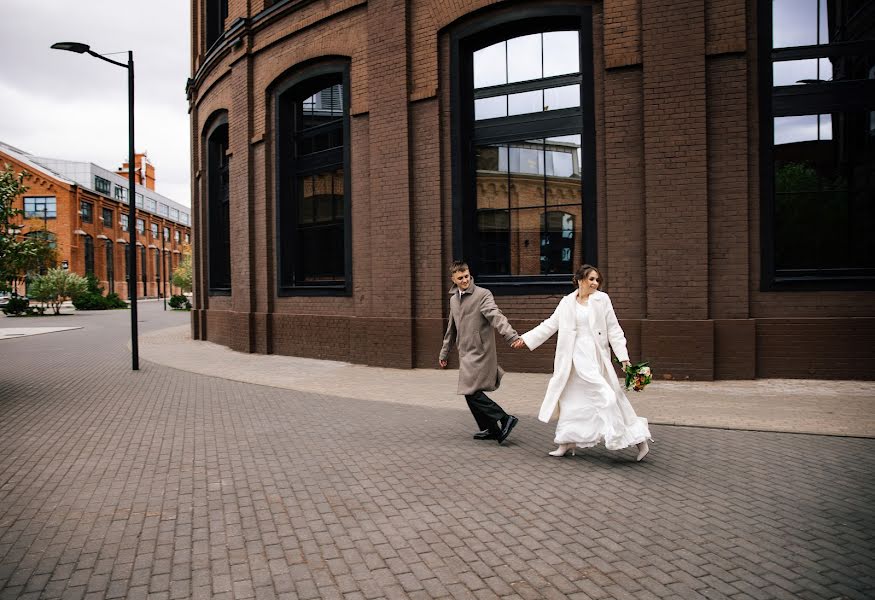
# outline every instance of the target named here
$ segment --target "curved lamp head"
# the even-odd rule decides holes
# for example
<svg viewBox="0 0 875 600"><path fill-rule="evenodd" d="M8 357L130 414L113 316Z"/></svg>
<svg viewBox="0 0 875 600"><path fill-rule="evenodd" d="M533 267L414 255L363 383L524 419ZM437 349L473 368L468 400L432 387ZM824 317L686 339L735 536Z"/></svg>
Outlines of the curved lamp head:
<svg viewBox="0 0 875 600"><path fill-rule="evenodd" d="M52 49L56 49L69 51L77 53L85 53L90 51L90 46L86 44L82 43L74 42L58 42L51 46Z"/></svg>

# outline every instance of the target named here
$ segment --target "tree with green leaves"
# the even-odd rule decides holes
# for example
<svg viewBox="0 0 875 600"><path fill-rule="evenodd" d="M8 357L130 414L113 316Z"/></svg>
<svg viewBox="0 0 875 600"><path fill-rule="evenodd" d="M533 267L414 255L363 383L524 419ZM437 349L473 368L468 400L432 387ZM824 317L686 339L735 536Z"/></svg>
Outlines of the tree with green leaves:
<svg viewBox="0 0 875 600"><path fill-rule="evenodd" d="M29 293L32 298L51 307L55 315L60 314L61 304L68 298L73 298L88 292L88 281L84 278L63 268L54 268L48 270L45 275L38 276L30 283Z"/></svg>
<svg viewBox="0 0 875 600"><path fill-rule="evenodd" d="M177 287L178 287L184 292L191 292L192 288L192 257L190 253L182 254L181 260L172 275L172 284Z"/></svg>
<svg viewBox="0 0 875 600"><path fill-rule="evenodd" d="M15 284L23 282L28 273L37 272L53 264L55 260L55 251L45 237L23 235L23 228L18 219L24 211L14 206L15 200L28 190L23 181L30 175L25 171L15 174L11 166L7 165L0 173L0 290L7 291L14 288Z"/></svg>

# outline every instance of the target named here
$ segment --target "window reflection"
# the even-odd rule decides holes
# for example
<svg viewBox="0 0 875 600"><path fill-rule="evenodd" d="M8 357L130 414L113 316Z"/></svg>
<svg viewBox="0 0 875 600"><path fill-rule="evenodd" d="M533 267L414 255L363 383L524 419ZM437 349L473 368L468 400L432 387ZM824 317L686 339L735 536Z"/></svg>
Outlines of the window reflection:
<svg viewBox="0 0 875 600"><path fill-rule="evenodd" d="M774 63L773 76L773 86L796 85L802 83L808 83L832 80L832 64L829 59L823 58L821 59L809 59L778 62Z"/></svg>
<svg viewBox="0 0 875 600"><path fill-rule="evenodd" d="M774 118L774 145L779 145L806 141L827 140L832 139L831 114L811 115L780 117Z"/></svg>
<svg viewBox="0 0 875 600"><path fill-rule="evenodd" d="M476 151L477 218L480 267L483 274L542 275L572 272L572 264L581 259L579 242L582 228L581 157L581 136L578 134L479 146Z"/></svg>
<svg viewBox="0 0 875 600"><path fill-rule="evenodd" d="M555 31L521 36L500 42L474 52L473 59L474 85L475 89L497 85L540 79L560 75L576 73L580 71L579 52L579 31Z"/></svg>
<svg viewBox="0 0 875 600"><path fill-rule="evenodd" d="M543 77L542 51L541 43L542 34L536 34L518 37L506 41L507 47L507 61L508 83L539 79Z"/></svg>
<svg viewBox="0 0 875 600"><path fill-rule="evenodd" d="M806 269L875 268L875 238L869 231L875 215L875 147L865 128L867 114L861 112L775 118L776 139L774 149L775 229L775 267L782 270Z"/></svg>
<svg viewBox="0 0 875 600"><path fill-rule="evenodd" d="M299 180L300 198L298 204L298 255L311 258L301 263L299 276L301 281L308 282L335 280L344 276L344 218L343 169L336 169L303 177Z"/></svg>

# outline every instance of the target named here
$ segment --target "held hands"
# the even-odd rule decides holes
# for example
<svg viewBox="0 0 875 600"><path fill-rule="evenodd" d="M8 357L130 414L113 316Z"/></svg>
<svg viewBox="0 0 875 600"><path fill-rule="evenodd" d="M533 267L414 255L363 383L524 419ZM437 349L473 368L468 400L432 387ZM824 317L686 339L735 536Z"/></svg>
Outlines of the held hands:
<svg viewBox="0 0 875 600"><path fill-rule="evenodd" d="M527 348L526 344L522 338L519 338L512 343L511 346L514 349L520 349Z"/></svg>
<svg viewBox="0 0 875 600"><path fill-rule="evenodd" d="M443 369L444 369L447 367L448 361L446 360L439 360L440 367Z"/></svg>
<svg viewBox="0 0 875 600"><path fill-rule="evenodd" d="M624 370L630 366L631 366L631 362L628 360L626 360L621 362L622 369Z"/></svg>

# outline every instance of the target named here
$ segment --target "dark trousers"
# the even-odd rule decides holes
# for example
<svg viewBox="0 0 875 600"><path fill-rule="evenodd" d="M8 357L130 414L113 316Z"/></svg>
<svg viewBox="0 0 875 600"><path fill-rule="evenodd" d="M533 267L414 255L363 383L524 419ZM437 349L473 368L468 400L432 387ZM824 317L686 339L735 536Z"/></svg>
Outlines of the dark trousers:
<svg viewBox="0 0 875 600"><path fill-rule="evenodd" d="M499 430L500 426L496 421L502 421L508 414L482 391L476 391L475 393L465 396L470 410L475 419L480 430L489 430L494 432Z"/></svg>

